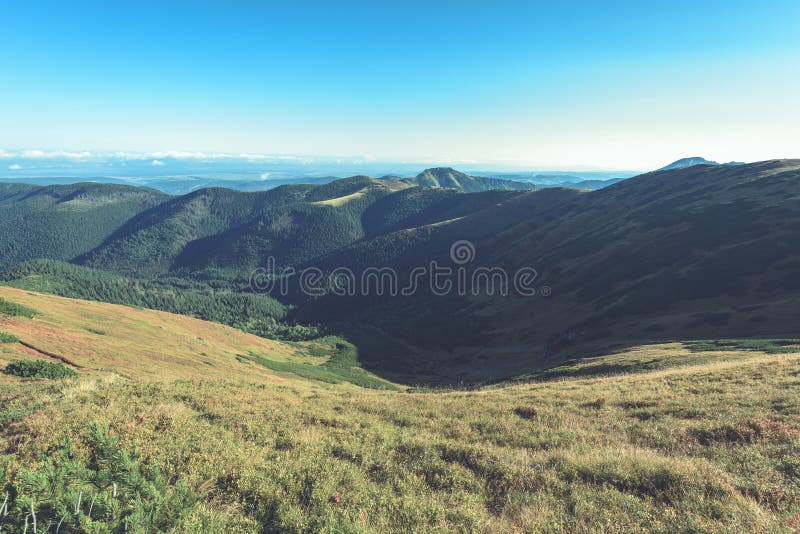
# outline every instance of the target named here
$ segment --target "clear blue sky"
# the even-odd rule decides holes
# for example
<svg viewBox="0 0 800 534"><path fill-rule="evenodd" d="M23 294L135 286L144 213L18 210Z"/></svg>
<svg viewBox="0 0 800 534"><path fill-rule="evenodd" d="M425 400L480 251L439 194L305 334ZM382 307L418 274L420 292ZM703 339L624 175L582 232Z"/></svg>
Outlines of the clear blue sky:
<svg viewBox="0 0 800 534"><path fill-rule="evenodd" d="M149 151L170 150L361 156L387 160L508 162L534 166L649 168L687 154L725 160L800 156L800 3L796 1L682 1L498 2L215 2L3 2L0 11L0 148Z"/></svg>

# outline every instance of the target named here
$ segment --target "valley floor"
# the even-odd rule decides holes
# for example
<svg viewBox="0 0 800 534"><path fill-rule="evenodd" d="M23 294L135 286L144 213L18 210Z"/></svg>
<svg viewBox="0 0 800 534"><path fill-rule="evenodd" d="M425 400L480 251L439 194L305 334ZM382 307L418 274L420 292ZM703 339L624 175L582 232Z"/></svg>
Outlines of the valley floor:
<svg viewBox="0 0 800 534"><path fill-rule="evenodd" d="M153 529L178 532L361 531L485 531L489 532L574 531L789 531L800 529L800 352L762 350L754 344L715 348L679 343L643 347L561 369L549 380L470 391L382 391L310 379L235 359L235 353L256 342L232 333L240 347L222 350L220 331L201 334L209 349L192 371L167 351L157 359L164 376L143 374L149 356L115 361L102 358L102 347L91 357L69 354L81 367L78 379L32 380L0 374L0 503L7 494L9 515L0 518L0 532L14 532L36 516L40 533L62 521L61 532ZM21 338L60 325L49 311L34 319L13 317L0 320L0 329ZM19 356L24 348L11 343L0 345L0 366ZM310 358L299 347L275 347L282 358ZM163 331L170 332L169 314L135 310L163 321ZM72 322L73 334L86 326Z"/></svg>

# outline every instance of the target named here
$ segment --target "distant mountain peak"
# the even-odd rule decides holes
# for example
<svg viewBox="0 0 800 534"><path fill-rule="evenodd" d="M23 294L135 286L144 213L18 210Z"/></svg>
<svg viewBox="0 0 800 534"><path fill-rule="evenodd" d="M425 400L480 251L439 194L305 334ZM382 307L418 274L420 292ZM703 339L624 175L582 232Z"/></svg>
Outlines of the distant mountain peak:
<svg viewBox="0 0 800 534"><path fill-rule="evenodd" d="M720 163L700 157L686 157L678 160L668 165L657 170L658 171L681 169L697 165L713 165L736 166L746 165L746 162L732 161L724 163Z"/></svg>
<svg viewBox="0 0 800 534"><path fill-rule="evenodd" d="M413 178L407 178L402 180L408 184L427 187L457 189L468 192L478 192L492 190L531 190L536 188L533 184L524 182L477 176L472 176L450 167L434 167L423 171Z"/></svg>
<svg viewBox="0 0 800 534"><path fill-rule="evenodd" d="M451 167L432 167L434 168L429 168L421 172L418 176L421 176L426 174L439 175L455 174L460 175L464 175L466 174Z"/></svg>
<svg viewBox="0 0 800 534"><path fill-rule="evenodd" d="M708 160L702 157L686 157L673 162L666 166L657 170L659 171L679 169L690 167L696 165L718 165L719 163L715 161Z"/></svg>

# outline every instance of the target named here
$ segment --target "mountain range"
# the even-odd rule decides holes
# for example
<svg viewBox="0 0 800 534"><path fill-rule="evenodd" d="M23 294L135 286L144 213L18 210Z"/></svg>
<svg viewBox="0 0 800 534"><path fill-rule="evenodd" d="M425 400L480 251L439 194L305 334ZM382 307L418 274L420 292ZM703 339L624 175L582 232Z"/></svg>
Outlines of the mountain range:
<svg viewBox="0 0 800 534"><path fill-rule="evenodd" d="M406 180L353 177L321 185L292 185L259 192L205 189L181 196L169 196L149 189L103 184L52 186L5 185L0 190L0 247L3 269L38 257L66 261L87 269L86 276L99 270L141 280L193 281L232 291L246 291L251 272L274 259L276 268L317 269L326 274L344 268L358 276L371 267L391 268L401 280L408 280L414 269L434 261L456 268L450 254L455 243L467 242L475 256L464 266L470 276L478 266L510 273L535 269L534 296L492 293L487 285L472 293L439 295L424 287L408 296L367 295L306 295L292 278L285 295L275 296L289 307L284 320L292 324L321 325L358 345L364 366L381 375L408 382L481 382L521 375L580 354L641 342L741 335L781 335L789 333L800 316L794 305L800 293L800 160L777 160L737 166L695 166L646 174L594 191L560 188L466 192L450 188L417 186ZM468 182L460 172L438 168L419 176L442 185ZM23 276L36 278L35 268L28 268Z"/></svg>

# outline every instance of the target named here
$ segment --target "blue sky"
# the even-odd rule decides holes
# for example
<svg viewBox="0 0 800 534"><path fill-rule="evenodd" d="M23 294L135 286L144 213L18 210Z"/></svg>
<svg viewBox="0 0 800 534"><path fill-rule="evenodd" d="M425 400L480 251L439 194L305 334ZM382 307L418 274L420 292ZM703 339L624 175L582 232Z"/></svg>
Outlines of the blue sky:
<svg viewBox="0 0 800 534"><path fill-rule="evenodd" d="M476 162L537 167L650 168L689 154L721 160L752 160L800 155L800 2L793 0L761 2L730 0L702 2L240 2L3 2L0 13L0 147L7 150L38 148L77 151L177 151L348 156L389 161Z"/></svg>

